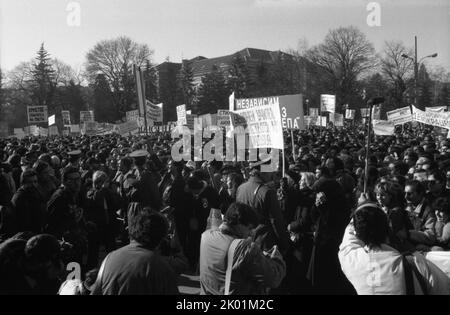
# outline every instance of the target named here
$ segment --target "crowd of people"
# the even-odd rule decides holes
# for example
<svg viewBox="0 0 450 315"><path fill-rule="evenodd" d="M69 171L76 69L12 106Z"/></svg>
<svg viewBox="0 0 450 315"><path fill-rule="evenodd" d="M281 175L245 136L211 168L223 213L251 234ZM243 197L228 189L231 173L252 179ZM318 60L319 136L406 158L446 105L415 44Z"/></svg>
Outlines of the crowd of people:
<svg viewBox="0 0 450 315"><path fill-rule="evenodd" d="M433 127L413 127L407 124L393 136L372 138L366 167L366 135L364 126L347 126L338 129L313 127L285 135L285 169L274 172L261 172L263 162L174 161L170 154L174 142L169 133L152 133L148 136L138 135L69 136L12 138L0 140L0 294L177 294L180 274L187 273L200 275L200 294L450 294L450 275L429 258L435 252L450 254L450 141ZM76 262L81 266L81 278L67 280L67 264Z"/></svg>

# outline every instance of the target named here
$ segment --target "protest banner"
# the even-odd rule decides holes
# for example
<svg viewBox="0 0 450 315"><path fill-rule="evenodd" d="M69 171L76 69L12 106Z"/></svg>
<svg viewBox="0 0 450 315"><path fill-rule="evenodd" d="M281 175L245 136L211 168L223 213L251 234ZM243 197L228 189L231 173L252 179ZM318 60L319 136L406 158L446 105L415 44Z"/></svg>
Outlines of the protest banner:
<svg viewBox="0 0 450 315"><path fill-rule="evenodd" d="M19 139L21 139L25 137L26 135L25 130L24 132L23 128L15 128L13 129L14 135L15 137Z"/></svg>
<svg viewBox="0 0 450 315"><path fill-rule="evenodd" d="M130 110L132 111L127 111L126 114L126 121L128 121L137 120L139 117L139 111L137 110Z"/></svg>
<svg viewBox="0 0 450 315"><path fill-rule="evenodd" d="M139 130L139 127L137 122L136 120L134 121L130 121L115 125L113 131L114 131L123 136L129 135L129 133L134 133Z"/></svg>
<svg viewBox="0 0 450 315"><path fill-rule="evenodd" d="M333 126L339 127L343 127L344 125L344 118L343 114L335 113L330 113L330 121L335 125Z"/></svg>
<svg viewBox="0 0 450 315"><path fill-rule="evenodd" d="M148 124L150 122L152 126L155 122L163 122L163 116L162 103L158 104L154 104L146 99L146 110L147 120Z"/></svg>
<svg viewBox="0 0 450 315"><path fill-rule="evenodd" d="M372 109L372 119L376 120L380 120L381 118L381 106L373 106Z"/></svg>
<svg viewBox="0 0 450 315"><path fill-rule="evenodd" d="M92 111L80 111L80 124L82 124L86 122L93 122L95 121L94 116L94 112Z"/></svg>
<svg viewBox="0 0 450 315"><path fill-rule="evenodd" d="M323 127L327 127L327 117L325 116L320 116L321 126Z"/></svg>
<svg viewBox="0 0 450 315"><path fill-rule="evenodd" d="M387 136L394 135L395 127L393 123L393 122L385 120L373 120L372 122L374 133L375 135L382 136Z"/></svg>
<svg viewBox="0 0 450 315"><path fill-rule="evenodd" d="M39 127L38 128L38 135L42 137L47 137L49 134L49 130L47 128Z"/></svg>
<svg viewBox="0 0 450 315"><path fill-rule="evenodd" d="M446 111L447 107L445 106L437 106L433 107L425 107L425 112L431 112L442 113Z"/></svg>
<svg viewBox="0 0 450 315"><path fill-rule="evenodd" d="M225 127L230 126L231 112L228 110L218 110L217 113L217 126L221 127Z"/></svg>
<svg viewBox="0 0 450 315"><path fill-rule="evenodd" d="M70 132L73 133L80 133L80 126L77 124L73 124L71 125L70 126Z"/></svg>
<svg viewBox="0 0 450 315"><path fill-rule="evenodd" d="M29 135L38 136L39 136L39 127L35 125L31 125L33 126L29 126L28 133Z"/></svg>
<svg viewBox="0 0 450 315"><path fill-rule="evenodd" d="M352 120L354 120L356 111L353 109L346 109L345 114L345 119Z"/></svg>
<svg viewBox="0 0 450 315"><path fill-rule="evenodd" d="M229 111L234 111L235 109L235 92L233 92L229 97Z"/></svg>
<svg viewBox="0 0 450 315"><path fill-rule="evenodd" d="M177 111L177 125L186 125L187 121L186 120L186 114L187 116L186 109L186 105L183 104L176 107Z"/></svg>
<svg viewBox="0 0 450 315"><path fill-rule="evenodd" d="M309 108L309 116L314 117L318 117L319 115L319 108Z"/></svg>
<svg viewBox="0 0 450 315"><path fill-rule="evenodd" d="M410 108L409 106L407 107L400 108L392 111L387 112L387 120L392 122L395 126L397 125L401 125L412 121L412 117Z"/></svg>
<svg viewBox="0 0 450 315"><path fill-rule="evenodd" d="M62 112L61 110L61 114L64 128L65 127L69 127L71 124L70 111L63 110Z"/></svg>
<svg viewBox="0 0 450 315"><path fill-rule="evenodd" d="M51 126L49 126L48 131L48 135L51 136L57 136L59 135L59 131L57 126L53 125Z"/></svg>
<svg viewBox="0 0 450 315"><path fill-rule="evenodd" d="M440 112L426 112L419 109L414 106L413 107L413 120L417 122L426 124L443 128L450 129L450 113L448 112L438 113Z"/></svg>
<svg viewBox="0 0 450 315"><path fill-rule="evenodd" d="M322 94L321 97L321 107L320 107L322 112L335 112L336 104L336 96L334 95Z"/></svg>
<svg viewBox="0 0 450 315"><path fill-rule="evenodd" d="M368 108L360 108L361 117L363 118L367 118L369 117L369 113L370 113Z"/></svg>
<svg viewBox="0 0 450 315"><path fill-rule="evenodd" d="M196 115L186 114L185 119L186 119L186 123L185 124L190 130L194 130L195 121ZM200 121L201 123L201 120Z"/></svg>
<svg viewBox="0 0 450 315"><path fill-rule="evenodd" d="M28 123L46 123L48 119L48 111L47 106L27 106Z"/></svg>
<svg viewBox="0 0 450 315"><path fill-rule="evenodd" d="M257 106L248 107L248 108L236 111L235 113L244 119L248 134L249 134L249 148L267 148L284 149L284 144L280 110L279 106L275 102L268 105ZM236 101L238 104L239 100Z"/></svg>
<svg viewBox="0 0 450 315"><path fill-rule="evenodd" d="M283 128L292 129L296 129L303 130L305 126L303 110L303 98L302 94L295 94L293 95L287 95L263 97L259 98L236 99L234 112L239 113L240 109L241 110L264 106L272 106L270 105L278 106L279 108Z"/></svg>
<svg viewBox="0 0 450 315"><path fill-rule="evenodd" d="M92 136L97 134L98 130L98 124L94 121L87 121L82 124L81 133L83 135L87 135Z"/></svg>
<svg viewBox="0 0 450 315"><path fill-rule="evenodd" d="M56 119L55 115L51 115L53 116L48 117L48 126L51 126L55 124L56 123Z"/></svg>

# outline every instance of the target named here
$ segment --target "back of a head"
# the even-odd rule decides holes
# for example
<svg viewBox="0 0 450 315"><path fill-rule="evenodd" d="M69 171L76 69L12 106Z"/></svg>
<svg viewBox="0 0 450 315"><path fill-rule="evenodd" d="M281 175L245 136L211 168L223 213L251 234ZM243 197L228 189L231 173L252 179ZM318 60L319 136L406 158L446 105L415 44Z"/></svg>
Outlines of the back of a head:
<svg viewBox="0 0 450 315"><path fill-rule="evenodd" d="M230 226L235 226L240 224L246 226L251 226L256 227L258 224L258 218L256 212L249 206L243 203L235 202L230 205L224 217L224 221Z"/></svg>
<svg viewBox="0 0 450 315"><path fill-rule="evenodd" d="M360 206L355 212L353 216L353 220L356 234L357 238L361 240L364 244L370 248L377 247L386 242L388 236L389 230L388 220L386 214L376 205L372 203L367 203Z"/></svg>
<svg viewBox="0 0 450 315"><path fill-rule="evenodd" d="M155 249L167 234L168 232L168 223L165 217L159 213L151 210L150 208L135 207L134 211L129 211L128 216L128 230L130 238L135 241L151 250Z"/></svg>
<svg viewBox="0 0 450 315"><path fill-rule="evenodd" d="M26 244L25 249L25 256L29 263L34 264L40 264L52 260L56 257L59 257L61 253L61 247L56 237L52 235L48 234L40 234L30 238Z"/></svg>

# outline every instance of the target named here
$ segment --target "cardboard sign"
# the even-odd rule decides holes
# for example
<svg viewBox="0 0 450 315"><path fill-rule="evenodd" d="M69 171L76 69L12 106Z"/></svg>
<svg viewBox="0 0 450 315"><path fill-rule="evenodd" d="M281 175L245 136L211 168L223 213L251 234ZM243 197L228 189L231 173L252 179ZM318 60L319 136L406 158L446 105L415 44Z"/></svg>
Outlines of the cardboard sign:
<svg viewBox="0 0 450 315"><path fill-rule="evenodd" d="M55 115L51 115L53 116L48 117L48 126L51 126L55 124L56 120L56 119Z"/></svg>
<svg viewBox="0 0 450 315"><path fill-rule="evenodd" d="M94 112L92 111L80 111L80 124L82 124L86 122L93 122L95 121L94 116Z"/></svg>
<svg viewBox="0 0 450 315"><path fill-rule="evenodd" d="M330 113L330 121L335 125L333 126L339 127L343 127L344 125L344 116L342 114L336 113Z"/></svg>
<svg viewBox="0 0 450 315"><path fill-rule="evenodd" d="M404 124L412 121L412 117L411 110L409 106L401 108L397 109L396 109L392 111L386 112L388 121L391 121L395 126Z"/></svg>
<svg viewBox="0 0 450 315"><path fill-rule="evenodd" d="M234 112L238 114L240 110L245 110L265 106L278 106L279 108L283 128L304 130L305 126L303 108L303 98L301 94L297 94L293 95L287 95L263 97L259 98L235 99L235 108Z"/></svg>
<svg viewBox="0 0 450 315"><path fill-rule="evenodd" d="M235 113L244 119L247 127L247 131L249 135L249 148L267 148L284 149L284 143L281 119L280 110L278 104L267 105L254 107L237 111Z"/></svg>
<svg viewBox="0 0 450 315"><path fill-rule="evenodd" d="M176 107L177 111L177 124L180 125L185 125L187 124L186 117L187 113L186 112L186 105L183 104Z"/></svg>
<svg viewBox="0 0 450 315"><path fill-rule="evenodd" d="M441 113L437 112L428 112L422 111L413 106L413 119L414 121L426 124L443 128L450 129L450 113L448 112Z"/></svg>
<svg viewBox="0 0 450 315"><path fill-rule="evenodd" d="M322 94L321 97L321 111L324 112L335 112L336 104L336 96L334 95Z"/></svg>
<svg viewBox="0 0 450 315"><path fill-rule="evenodd" d="M354 120L356 111L352 109L346 109L345 114L345 119Z"/></svg>
<svg viewBox="0 0 450 315"><path fill-rule="evenodd" d="M46 123L48 119L48 111L47 106L27 106L28 123L32 124L33 123Z"/></svg>
<svg viewBox="0 0 450 315"><path fill-rule="evenodd" d="M318 117L319 115L319 108L309 108L309 116L314 117Z"/></svg>
<svg viewBox="0 0 450 315"><path fill-rule="evenodd" d="M71 125L70 112L71 111L61 111L62 118L63 122L63 126L65 127L69 127Z"/></svg>
<svg viewBox="0 0 450 315"><path fill-rule="evenodd" d="M137 121L129 121L124 123L116 125L113 130L119 134L123 136L129 135L129 133L131 133L135 132L139 130L139 127Z"/></svg>
<svg viewBox="0 0 450 315"><path fill-rule="evenodd" d="M139 111L137 110L130 110L132 111L127 111L126 114L126 121L128 121L137 120L139 117Z"/></svg>

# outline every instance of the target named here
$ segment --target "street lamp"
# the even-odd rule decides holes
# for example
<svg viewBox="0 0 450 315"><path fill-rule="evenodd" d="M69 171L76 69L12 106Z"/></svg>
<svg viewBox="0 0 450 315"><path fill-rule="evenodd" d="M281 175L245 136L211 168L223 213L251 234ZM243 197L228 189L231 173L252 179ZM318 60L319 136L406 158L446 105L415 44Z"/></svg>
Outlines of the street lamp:
<svg viewBox="0 0 450 315"><path fill-rule="evenodd" d="M414 58L405 54L401 54L401 57L409 59L413 61L414 63L414 86L415 84L414 91L414 100L415 106L418 106L417 96L418 94L418 69L419 65L424 59L429 58L433 58L437 57L438 54L436 53L426 56L420 59L418 63L417 58L417 36L415 36L415 51Z"/></svg>

